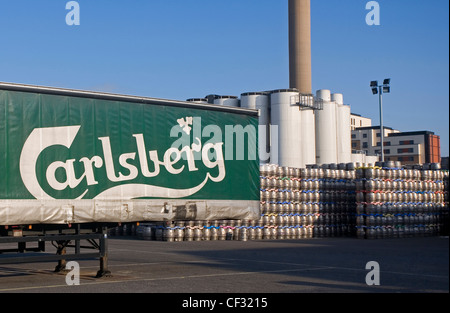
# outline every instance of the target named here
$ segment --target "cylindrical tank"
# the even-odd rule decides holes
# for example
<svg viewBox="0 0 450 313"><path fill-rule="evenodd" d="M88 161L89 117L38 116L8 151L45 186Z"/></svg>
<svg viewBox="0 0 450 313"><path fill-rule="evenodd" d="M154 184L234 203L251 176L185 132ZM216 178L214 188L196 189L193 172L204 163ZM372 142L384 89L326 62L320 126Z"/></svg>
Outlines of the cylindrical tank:
<svg viewBox="0 0 450 313"><path fill-rule="evenodd" d="M174 228L170 227L167 227L163 229L163 236L162 240L164 241L168 241L170 242L174 241Z"/></svg>
<svg viewBox="0 0 450 313"><path fill-rule="evenodd" d="M194 229L192 227L188 226L185 228L184 239L186 241L193 241L194 235Z"/></svg>
<svg viewBox="0 0 450 313"><path fill-rule="evenodd" d="M153 238L152 230L153 231L154 231L153 227L149 225L141 225L143 226L139 226L138 229L137 233L141 234L143 240L152 240Z"/></svg>
<svg viewBox="0 0 450 313"><path fill-rule="evenodd" d="M212 241L217 240L218 240L218 228L220 227L216 226L211 226L211 237L210 237Z"/></svg>
<svg viewBox="0 0 450 313"><path fill-rule="evenodd" d="M242 241L247 241L248 239L248 227L242 226L241 225L239 232L239 240Z"/></svg>
<svg viewBox="0 0 450 313"><path fill-rule="evenodd" d="M202 241L203 239L203 227L196 226L194 229L193 240L196 241Z"/></svg>
<svg viewBox="0 0 450 313"><path fill-rule="evenodd" d="M315 115L314 110L309 109L301 110L301 134L300 132L301 140L302 158L302 162L306 165L312 164L316 164L316 144L315 121Z"/></svg>
<svg viewBox="0 0 450 313"><path fill-rule="evenodd" d="M255 109L259 111L259 150L260 159L261 163L269 163L270 155L270 95L266 92L249 92L241 94L241 99L240 103L242 108Z"/></svg>
<svg viewBox="0 0 450 313"><path fill-rule="evenodd" d="M175 230L175 232L174 237L175 241L183 241L184 239L185 227L177 226Z"/></svg>
<svg viewBox="0 0 450 313"><path fill-rule="evenodd" d="M351 149L352 151L351 142L351 113L350 106L344 105L343 98L343 94L331 94L331 101L334 101L336 104L336 123L337 157L337 163L347 163L351 162Z"/></svg>
<svg viewBox="0 0 450 313"><path fill-rule="evenodd" d="M159 225L160 226L157 226L155 233L155 239L158 241L162 241L163 239L164 227Z"/></svg>
<svg viewBox="0 0 450 313"><path fill-rule="evenodd" d="M221 226L218 231L218 240L226 240L227 228L226 228L222 226Z"/></svg>
<svg viewBox="0 0 450 313"><path fill-rule="evenodd" d="M221 105L233 107L239 107L240 102L237 96L216 96L214 99L213 104L217 105Z"/></svg>
<svg viewBox="0 0 450 313"><path fill-rule="evenodd" d="M280 89L271 92L271 128L277 127L279 131L272 131L271 162L273 163L277 163L282 166L301 168L305 165L302 159L301 122L301 112L295 103L298 96L298 91L295 89Z"/></svg>
<svg viewBox="0 0 450 313"><path fill-rule="evenodd" d="M316 93L317 98L323 99L323 110L319 110L315 112L316 147L316 163L318 164L337 163L336 117L336 103L331 101L331 95L329 90L318 90Z"/></svg>
<svg viewBox="0 0 450 313"><path fill-rule="evenodd" d="M203 104L208 104L208 100L205 98L191 98L186 100L187 102L191 102Z"/></svg>
<svg viewBox="0 0 450 313"><path fill-rule="evenodd" d="M205 227L203 227L203 240L207 241L211 240L211 227L209 226Z"/></svg>

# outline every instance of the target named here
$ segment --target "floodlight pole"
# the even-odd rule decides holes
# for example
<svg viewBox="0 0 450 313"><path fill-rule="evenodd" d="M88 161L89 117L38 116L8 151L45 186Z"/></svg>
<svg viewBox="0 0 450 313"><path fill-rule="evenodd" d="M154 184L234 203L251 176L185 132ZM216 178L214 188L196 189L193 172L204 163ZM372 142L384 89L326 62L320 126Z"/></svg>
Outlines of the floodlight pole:
<svg viewBox="0 0 450 313"><path fill-rule="evenodd" d="M389 93L390 91L390 79L385 79L382 85L378 85L378 81L371 81L370 86L372 89L372 93L374 94L379 93L379 102L380 124L380 131L381 151L381 162L384 162L385 157L384 156L384 136L383 117L382 98L383 92ZM383 89L386 88L386 90Z"/></svg>
<svg viewBox="0 0 450 313"><path fill-rule="evenodd" d="M384 136L383 117L382 99L383 87L381 86L379 86L379 103L380 121L380 129L381 147L381 162L384 162Z"/></svg>

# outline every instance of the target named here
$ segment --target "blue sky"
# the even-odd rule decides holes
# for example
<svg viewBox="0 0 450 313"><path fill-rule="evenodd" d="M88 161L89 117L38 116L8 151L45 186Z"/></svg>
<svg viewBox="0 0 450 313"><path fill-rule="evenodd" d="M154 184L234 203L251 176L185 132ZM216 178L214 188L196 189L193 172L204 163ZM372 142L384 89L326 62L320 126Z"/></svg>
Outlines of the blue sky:
<svg viewBox="0 0 450 313"><path fill-rule="evenodd" d="M213 93L239 96L243 92L269 90L289 87L287 0L121 0L80 0L80 26L68 26L65 21L67 11L65 0L0 0L0 81L119 93L160 98L183 100ZM365 0L311 0L312 20L312 52L313 90L325 89L344 94L345 103L350 104L353 112L373 119L373 125L379 125L378 98L371 94L369 81L391 78L392 92L384 96L384 125L403 131L430 130L441 136L442 156L449 156L449 2L445 0L380 0L380 26L368 26L365 22L367 12Z"/></svg>

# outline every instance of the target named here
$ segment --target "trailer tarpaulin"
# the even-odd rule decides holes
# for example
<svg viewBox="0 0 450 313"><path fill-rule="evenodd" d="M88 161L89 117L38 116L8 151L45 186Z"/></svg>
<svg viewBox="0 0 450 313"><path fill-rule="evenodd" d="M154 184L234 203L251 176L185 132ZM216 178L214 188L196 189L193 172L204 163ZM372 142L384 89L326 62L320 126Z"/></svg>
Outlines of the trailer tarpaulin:
<svg viewBox="0 0 450 313"><path fill-rule="evenodd" d="M0 84L0 225L154 221L181 220L254 219L259 217L259 164L257 142L258 119L254 112L221 108L207 105L197 106L183 102L93 93Z"/></svg>

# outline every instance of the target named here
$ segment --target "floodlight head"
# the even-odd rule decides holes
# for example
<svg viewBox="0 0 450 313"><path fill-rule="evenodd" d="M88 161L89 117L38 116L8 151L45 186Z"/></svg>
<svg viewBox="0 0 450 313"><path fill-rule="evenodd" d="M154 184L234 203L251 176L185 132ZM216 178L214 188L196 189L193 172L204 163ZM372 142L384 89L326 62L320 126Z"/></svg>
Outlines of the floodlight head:
<svg viewBox="0 0 450 313"><path fill-rule="evenodd" d="M370 86L371 87L377 87L378 85L378 81L371 81Z"/></svg>
<svg viewBox="0 0 450 313"><path fill-rule="evenodd" d="M384 86L383 89L383 93L390 93L390 87L388 86Z"/></svg>
<svg viewBox="0 0 450 313"><path fill-rule="evenodd" d="M390 78L388 79L384 79L383 84L385 85L389 85L390 83Z"/></svg>
<svg viewBox="0 0 450 313"><path fill-rule="evenodd" d="M372 88L372 92L374 95L378 94L378 88L376 87L374 88Z"/></svg>

